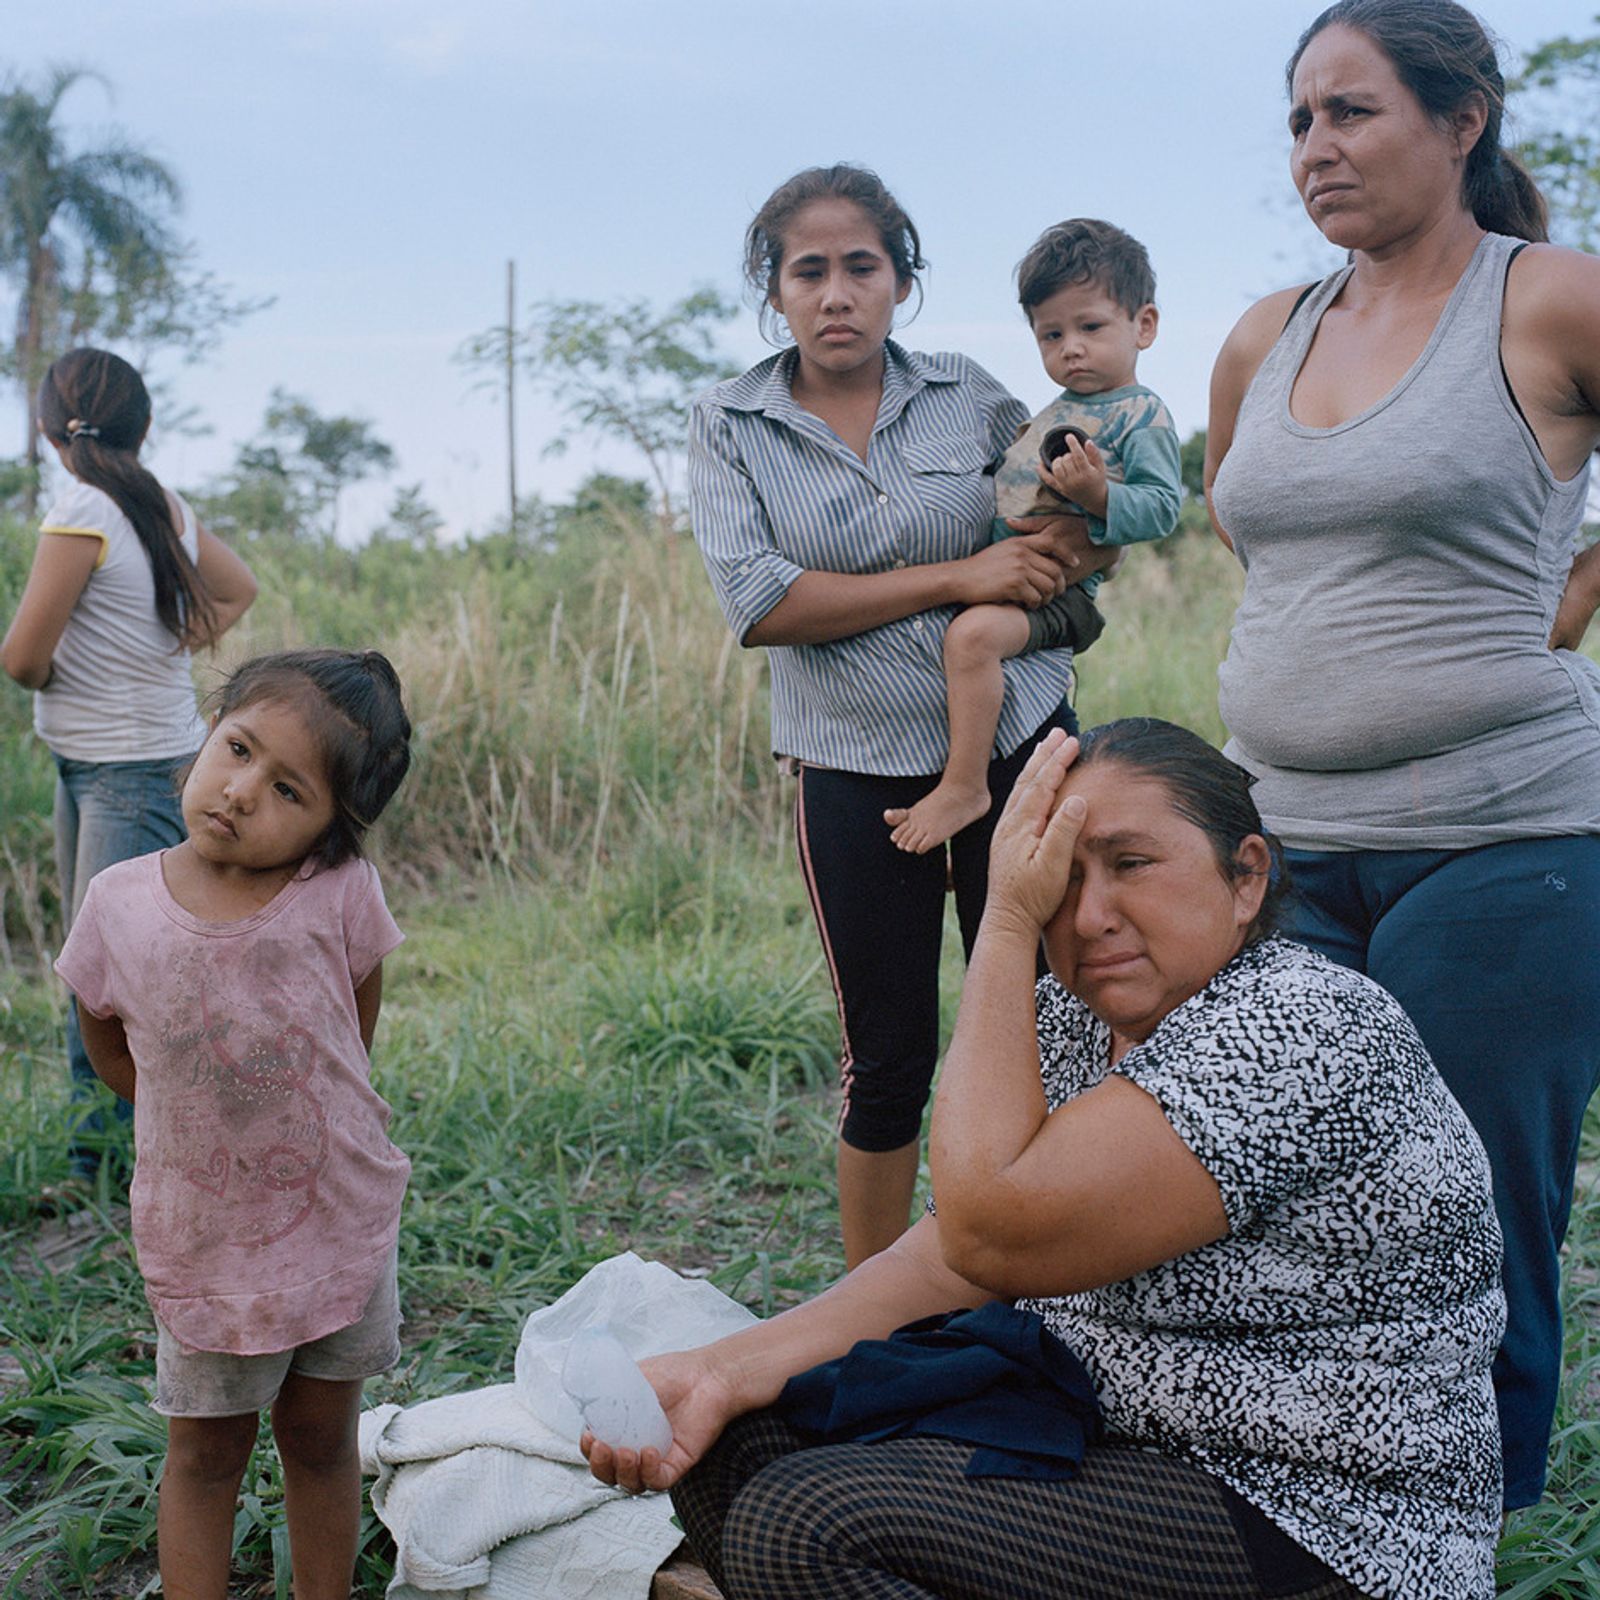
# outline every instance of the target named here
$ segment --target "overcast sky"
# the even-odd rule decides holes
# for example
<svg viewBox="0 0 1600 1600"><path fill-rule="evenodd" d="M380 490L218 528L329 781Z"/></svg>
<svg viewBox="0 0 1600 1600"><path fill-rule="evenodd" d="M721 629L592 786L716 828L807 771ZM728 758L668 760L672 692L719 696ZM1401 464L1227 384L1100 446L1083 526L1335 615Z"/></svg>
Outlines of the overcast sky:
<svg viewBox="0 0 1600 1600"><path fill-rule="evenodd" d="M505 508L504 414L451 358L465 339L503 319L505 261L516 259L523 304L544 297L673 299L701 283L736 292L742 230L766 193L798 167L848 158L875 166L917 220L931 264L924 310L900 337L913 347L961 349L990 368L1033 408L1051 393L1012 298L1012 265L1044 226L1067 215L1105 216L1146 242L1158 276L1162 329L1139 374L1166 398L1182 434L1202 425L1209 365L1228 328L1255 295L1325 270L1331 258L1298 208L1288 178L1282 64L1317 5L1274 0L1050 0L823 0L783 7L738 0L143 0L47 4L7 5L0 64L38 83L47 64L86 65L106 75L115 96L85 82L64 103L72 142L87 145L115 125L175 168L187 190L181 224L206 265L238 293L274 302L229 334L211 362L170 375L212 429L206 438L157 437L151 462L163 479L192 488L225 468L280 384L327 412L367 416L399 455L395 477L349 496L343 526L356 533L380 520L397 484L419 482L455 532L483 528ZM522 485L559 499L592 467L639 470L619 448L540 457L554 420L526 390L518 402ZM1491 0L1477 8L1506 44L1508 61L1553 34L1591 32L1596 0ZM726 347L741 362L766 354L751 313L729 329ZM21 413L0 407L0 453L15 451Z"/></svg>

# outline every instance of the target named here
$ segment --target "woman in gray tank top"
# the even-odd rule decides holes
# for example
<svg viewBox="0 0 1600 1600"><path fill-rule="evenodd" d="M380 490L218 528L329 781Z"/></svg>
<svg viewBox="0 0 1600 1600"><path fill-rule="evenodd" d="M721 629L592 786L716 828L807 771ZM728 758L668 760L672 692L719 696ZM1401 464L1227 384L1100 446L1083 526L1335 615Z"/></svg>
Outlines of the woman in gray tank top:
<svg viewBox="0 0 1600 1600"><path fill-rule="evenodd" d="M1545 205L1528 175L1499 145L1504 80L1479 21L1451 0L1340 0L1307 29L1289 65L1293 176L1310 217L1350 263L1319 285L1272 295L1247 312L1226 342L1213 377L1207 472L1214 521L1248 573L1220 681L1231 754L1257 777L1259 811L1284 841L1299 897L1290 932L1380 982L1401 1000L1489 1150L1504 1241L1509 1328L1495 1367L1509 1509L1539 1499L1562 1361L1558 1253L1570 1209L1580 1126L1600 1068L1600 667L1575 651L1600 601L1600 546L1575 556L1592 452L1600 442L1600 260L1545 244Z"/></svg>

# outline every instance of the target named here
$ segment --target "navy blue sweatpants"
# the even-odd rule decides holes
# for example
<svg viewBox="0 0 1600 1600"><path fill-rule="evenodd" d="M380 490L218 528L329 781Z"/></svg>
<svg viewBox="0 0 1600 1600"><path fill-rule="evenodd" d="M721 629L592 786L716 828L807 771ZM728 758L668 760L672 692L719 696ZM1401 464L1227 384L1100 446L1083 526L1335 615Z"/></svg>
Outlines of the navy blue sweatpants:
<svg viewBox="0 0 1600 1600"><path fill-rule="evenodd" d="M1535 1503L1544 1489L1548 1441L1561 1375L1562 1349L1558 1251L1569 1219L1582 1119L1600 1078L1600 836L1513 841L1466 851L1286 852L1294 892L1283 931L1379 982L1404 1005L1444 1078L1482 1138L1492 1164L1496 1207L1504 1237L1508 1330L1494 1367L1505 1463L1505 1505L1510 1509Z"/></svg>

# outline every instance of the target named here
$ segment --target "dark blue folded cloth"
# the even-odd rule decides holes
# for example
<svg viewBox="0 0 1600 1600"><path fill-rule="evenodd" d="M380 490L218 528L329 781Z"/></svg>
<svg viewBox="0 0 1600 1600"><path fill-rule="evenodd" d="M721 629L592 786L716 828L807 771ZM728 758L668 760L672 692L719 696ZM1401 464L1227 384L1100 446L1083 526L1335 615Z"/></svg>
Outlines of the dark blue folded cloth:
<svg viewBox="0 0 1600 1600"><path fill-rule="evenodd" d="M1049 1331L1041 1317L998 1301L977 1309L934 1316L902 1327L885 1340L860 1341L845 1355L790 1378L774 1408L815 1443L867 1442L905 1435L933 1435L976 1445L965 1471L968 1477L1065 1478L1076 1472L1087 1444L1101 1437L1102 1419L1089 1374L1073 1352Z"/></svg>

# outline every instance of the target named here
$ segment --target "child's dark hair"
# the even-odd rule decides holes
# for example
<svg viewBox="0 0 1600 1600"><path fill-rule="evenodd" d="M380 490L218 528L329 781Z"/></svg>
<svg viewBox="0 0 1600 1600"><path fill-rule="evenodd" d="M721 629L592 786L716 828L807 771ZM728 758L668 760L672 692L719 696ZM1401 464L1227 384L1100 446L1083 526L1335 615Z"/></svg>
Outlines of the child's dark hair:
<svg viewBox="0 0 1600 1600"><path fill-rule="evenodd" d="M74 477L106 494L127 517L148 556L154 585L156 613L163 627L183 644L208 640L215 630L215 611L205 586L182 545L165 492L137 457L151 420L151 397L138 371L123 359L107 351L84 347L70 351L52 363L40 385L37 402L39 422L46 437L65 452Z"/></svg>
<svg viewBox="0 0 1600 1600"><path fill-rule="evenodd" d="M920 284L917 274L926 268L917 227L874 171L852 163L837 163L827 167L812 167L798 172L773 191L752 220L746 233L744 273L752 297L758 302L763 333L775 340L775 316L770 300L784 257L786 230L800 211L816 201L835 199L851 201L861 209L874 226L900 285Z"/></svg>
<svg viewBox="0 0 1600 1600"><path fill-rule="evenodd" d="M1081 283L1095 283L1131 317L1155 299L1156 283L1145 247L1121 229L1101 220L1074 218L1049 227L1023 257L1016 270L1019 302L1030 317L1034 309L1064 288Z"/></svg>
<svg viewBox="0 0 1600 1600"><path fill-rule="evenodd" d="M1280 843L1266 831L1250 791L1252 776L1190 730L1154 717L1129 717L1095 727L1082 735L1074 767L1085 767L1099 761L1113 761L1164 785L1175 811L1207 835L1220 873L1231 882L1249 874L1239 861L1239 847L1248 836L1257 835L1266 840L1270 861L1266 891L1260 907L1245 934L1246 945L1268 938L1276 931L1289 881Z"/></svg>
<svg viewBox="0 0 1600 1600"><path fill-rule="evenodd" d="M403 703L401 685L391 664L381 652L311 649L258 656L239 666L210 698L209 707L222 718L253 704L268 702L289 706L302 714L320 749L335 807L334 819L307 857L321 868L333 868L362 853L362 838L395 793L409 768L411 725Z"/></svg>

